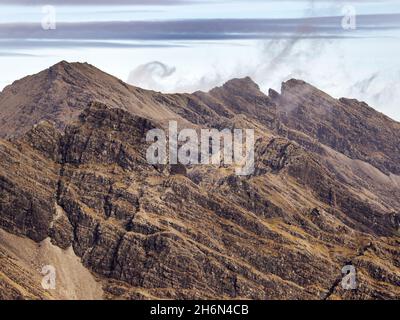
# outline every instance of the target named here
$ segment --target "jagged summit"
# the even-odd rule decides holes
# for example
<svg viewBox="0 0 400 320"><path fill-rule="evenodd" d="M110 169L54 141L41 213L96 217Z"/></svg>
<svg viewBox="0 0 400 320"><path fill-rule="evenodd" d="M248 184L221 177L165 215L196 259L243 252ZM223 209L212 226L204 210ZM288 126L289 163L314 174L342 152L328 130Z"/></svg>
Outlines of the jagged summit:
<svg viewBox="0 0 400 320"><path fill-rule="evenodd" d="M214 90L222 89L230 91L245 92L251 92L260 91L258 84L257 84L249 77L245 77L243 78L238 78L232 79L223 84L221 87L215 88L210 91L211 92Z"/></svg>
<svg viewBox="0 0 400 320"><path fill-rule="evenodd" d="M65 60L63 60L49 67L49 69L58 70L63 70L63 69L77 67L85 65L90 65L86 62L69 62Z"/></svg>
<svg viewBox="0 0 400 320"><path fill-rule="evenodd" d="M327 105L335 99L326 93L320 90L314 86L302 80L296 79L291 79L282 83L281 88L281 97L290 103L289 99L296 100L295 102L300 103L308 99L312 99L313 97L317 97L327 103L324 105Z"/></svg>
<svg viewBox="0 0 400 320"><path fill-rule="evenodd" d="M308 83L300 79L298 79L292 78L282 83L282 88L288 88L293 87L291 88L302 86L309 85Z"/></svg>

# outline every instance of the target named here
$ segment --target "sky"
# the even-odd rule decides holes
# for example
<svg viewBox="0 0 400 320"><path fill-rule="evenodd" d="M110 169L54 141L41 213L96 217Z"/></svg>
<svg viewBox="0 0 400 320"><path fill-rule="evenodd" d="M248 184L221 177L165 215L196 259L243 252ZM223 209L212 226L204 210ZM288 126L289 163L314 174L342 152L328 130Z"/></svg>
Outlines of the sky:
<svg viewBox="0 0 400 320"><path fill-rule="evenodd" d="M198 90L206 91L233 78L250 76L265 93L270 88L280 91L281 82L293 78L302 79L338 98L343 97L355 98L366 102L376 109L400 121L400 0L361 0L347 1L335 0L293 1L261 0L244 1L240 0L67 0L0 0L0 90L14 81L27 75L36 73L62 60L87 62L121 79L139 87L165 92L192 92Z"/></svg>

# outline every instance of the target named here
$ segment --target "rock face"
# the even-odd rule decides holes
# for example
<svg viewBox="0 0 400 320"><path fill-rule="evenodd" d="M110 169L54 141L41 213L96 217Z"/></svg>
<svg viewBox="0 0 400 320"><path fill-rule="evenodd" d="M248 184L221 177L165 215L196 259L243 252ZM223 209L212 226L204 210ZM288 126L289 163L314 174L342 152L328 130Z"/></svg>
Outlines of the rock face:
<svg viewBox="0 0 400 320"><path fill-rule="evenodd" d="M49 241L61 252L72 252L101 285L103 298L114 299L192 298L197 299L395 299L400 297L400 240L399 235L400 181L396 140L400 133L399 124L376 112L362 103L351 100L336 100L303 82L294 79L282 85L282 93L272 92L267 97L250 78L236 79L207 93L165 95L128 86L88 65L63 62L39 74L16 82L0 94L0 119L9 120L0 133L8 140L0 140L0 226L4 233L12 233L24 240L38 242ZM254 128L256 132L255 173L246 177L235 176L234 168L223 166L150 166L146 160L146 131L163 125L170 119L198 128ZM0 237L0 297L36 299L61 298L47 294L33 278L28 281L27 272L34 273L18 256L11 256L8 243ZM344 290L341 285L342 267L353 264L357 272L357 290ZM23 91L24 86L38 79L49 87L46 93ZM69 298L97 298L100 291L82 290L82 294L73 293ZM94 280L87 276L88 284Z"/></svg>
<svg viewBox="0 0 400 320"><path fill-rule="evenodd" d="M282 94L277 100L284 111L280 118L282 123L291 128L302 132L324 144L352 158L362 160L371 164L387 174L391 173L400 174L400 128L400 124L377 112L365 103L356 100L342 98L338 101L301 80L291 80L282 84Z"/></svg>

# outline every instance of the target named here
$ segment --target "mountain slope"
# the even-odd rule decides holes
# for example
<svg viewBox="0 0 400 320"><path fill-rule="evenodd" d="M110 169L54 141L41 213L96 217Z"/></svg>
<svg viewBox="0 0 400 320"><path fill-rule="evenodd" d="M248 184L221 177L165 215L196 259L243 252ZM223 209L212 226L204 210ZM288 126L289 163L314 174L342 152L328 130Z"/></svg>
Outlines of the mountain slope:
<svg viewBox="0 0 400 320"><path fill-rule="evenodd" d="M337 100L306 83L298 80L291 80L282 84L282 94L277 100L284 113L280 116L281 122L288 127L302 132L324 144L350 157L368 162L387 174L400 174L400 130L400 123L393 120L369 107L366 103L344 98Z"/></svg>
<svg viewBox="0 0 400 320"><path fill-rule="evenodd" d="M27 131L35 124L44 120L49 120L55 122L58 128L63 128L66 124L75 120L83 109L87 107L92 101L99 101L115 107L122 107L133 113L157 119L167 118L174 115L161 105L155 105L152 99L153 92L130 86L86 63L68 63L63 61L35 75L29 76L15 82L3 90L0 95L0 137L8 137L17 136Z"/></svg>
<svg viewBox="0 0 400 320"><path fill-rule="evenodd" d="M119 86L114 78L108 78L99 86L99 71L91 66L62 63L62 70L70 70L61 80L63 89L80 80L86 83L85 93L72 91L68 98L79 107L61 105L74 111L74 116L69 119L51 111L47 116L51 121L34 122L42 116L27 118L23 130L9 125L14 139L0 141L0 227L7 233L12 233L24 240L50 243L62 251L72 251L101 284L104 298L141 299L155 298L336 299L394 299L400 297L399 283L400 177L373 166L374 158L361 160L341 153L337 145L331 145L312 133L313 119L323 126L335 126L319 108L336 108L338 101L312 87L311 94L298 97L311 111L303 117L304 127L294 121L298 107L284 104L288 93L264 95L250 78L233 80L207 93L165 95L127 86L125 91L105 104L98 102L83 106L82 94L89 100L98 93L110 97L107 87ZM191 166L177 170L172 166L152 166L147 163L145 133L172 118L194 127L239 128L254 128L256 133L255 173L247 177L237 177L230 166ZM27 283L26 270L18 268L24 262L11 260L5 236L0 238L0 251L6 258L1 260L5 267L0 282L4 298L58 298L46 295L37 282ZM340 285L341 269L350 263L357 269L358 290L343 290ZM370 110L365 131L374 134L373 125L383 120L397 135L396 123ZM55 93L42 98L42 106L54 106L52 99L63 98ZM18 92L14 95L40 97L39 93ZM140 92L144 108L137 108L136 99ZM89 297L97 297L99 291L91 292L82 290ZM68 76L86 70L73 81ZM154 108L164 110L157 119ZM365 147L354 142L355 151ZM40 263L54 264L50 257ZM20 122L16 111L13 124ZM390 162L393 156L382 151ZM345 138L352 135L338 130ZM49 70L40 75L49 78ZM26 110L22 103L17 110ZM88 275L84 280L93 283ZM38 270L27 270L34 275Z"/></svg>

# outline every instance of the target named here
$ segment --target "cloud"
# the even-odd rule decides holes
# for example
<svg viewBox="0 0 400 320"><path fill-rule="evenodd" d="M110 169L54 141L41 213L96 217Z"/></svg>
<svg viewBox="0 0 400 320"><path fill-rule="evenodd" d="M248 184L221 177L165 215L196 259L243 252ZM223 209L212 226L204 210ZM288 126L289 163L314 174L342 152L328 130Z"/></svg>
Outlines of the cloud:
<svg viewBox="0 0 400 320"><path fill-rule="evenodd" d="M198 78L189 78L185 75L168 81L161 79L152 82L152 86L147 87L156 90L174 92L190 92L198 90L206 91L213 87L220 85L224 82L232 78L249 76L262 85L271 85L276 87L292 73L300 73L304 75L304 70L310 69L304 65L303 60L311 61L320 54L327 39L335 38L335 35L318 35L316 31L321 29L315 25L326 26L332 25L334 29L341 25L341 21L339 17L326 17L328 18L298 19L284 19L262 20L264 26L268 25L268 28L264 28L264 31L268 30L272 34L264 37L260 51L259 60L253 60L245 66L236 65L236 68L229 69L228 73L221 71L219 65L215 66L209 70L204 71L204 74ZM255 32L253 28L260 24L260 20L253 20L245 26L241 26L240 28L249 32ZM313 14L314 8L314 1L306 1L309 5L306 14ZM217 21L225 26L225 30L229 30L228 26L231 21L225 22ZM307 42L302 40L311 40Z"/></svg>
<svg viewBox="0 0 400 320"><path fill-rule="evenodd" d="M32 39L5 39L0 41L0 48L17 50L26 49L53 48L114 48L118 49L141 48L167 48L186 47L182 44L155 43L143 42L138 43L136 42L102 41L94 40L48 40Z"/></svg>
<svg viewBox="0 0 400 320"><path fill-rule="evenodd" d="M399 114L400 98L400 69L393 69L395 70L377 71L363 78L357 80L348 86L347 90L345 93L347 97L354 97L361 100L366 101L373 107L396 119L400 120Z"/></svg>
<svg viewBox="0 0 400 320"><path fill-rule="evenodd" d="M130 73L127 82L133 85L139 86L143 88L146 88L155 90L160 89L160 80L164 79L169 77L175 73L176 69L175 67L171 67L161 62L157 61L154 61L141 65L140 65L132 71Z"/></svg>
<svg viewBox="0 0 400 320"><path fill-rule="evenodd" d="M19 39L98 40L140 40L144 41L203 40L257 39L296 39L300 37L312 39L330 39L366 37L370 34L362 31L372 31L400 29L400 14L384 14L380 15L361 15L357 17L357 32L344 31L341 26L341 17L330 17L283 19L200 19L157 21L130 21L108 22L62 23L57 24L57 30L43 30L39 24L25 23L1 24L0 33L0 39Z"/></svg>
<svg viewBox="0 0 400 320"><path fill-rule="evenodd" d="M40 57L37 55L24 53L14 52L0 52L0 57Z"/></svg>

